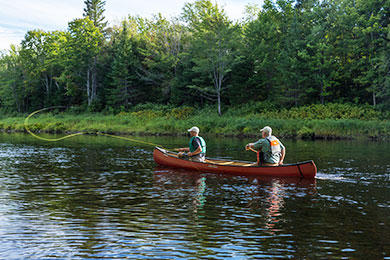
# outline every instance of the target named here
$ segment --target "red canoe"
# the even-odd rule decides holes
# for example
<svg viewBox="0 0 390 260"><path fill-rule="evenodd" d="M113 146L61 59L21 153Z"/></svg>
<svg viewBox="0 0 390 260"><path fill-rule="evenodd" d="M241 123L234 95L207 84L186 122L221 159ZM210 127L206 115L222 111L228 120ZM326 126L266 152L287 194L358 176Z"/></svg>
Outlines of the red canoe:
<svg viewBox="0 0 390 260"><path fill-rule="evenodd" d="M155 147L154 152L154 159L157 164L178 168L204 171L211 172L209 171L215 172L242 175L248 175L282 177L295 177L314 178L317 172L316 166L312 160L308 161L291 164L286 164L279 166L258 166L251 162L241 161L234 161L208 158L203 162L194 162L178 158L177 153L162 149L158 147Z"/></svg>

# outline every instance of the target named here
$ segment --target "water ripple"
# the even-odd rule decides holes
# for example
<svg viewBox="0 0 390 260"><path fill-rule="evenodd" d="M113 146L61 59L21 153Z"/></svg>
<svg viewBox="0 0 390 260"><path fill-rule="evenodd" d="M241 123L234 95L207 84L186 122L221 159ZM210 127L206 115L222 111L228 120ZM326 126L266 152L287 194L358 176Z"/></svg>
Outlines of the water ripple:
<svg viewBox="0 0 390 260"><path fill-rule="evenodd" d="M286 179L223 175L204 172L192 172L155 166L152 157L152 150L110 142L105 139L87 137L76 141L52 145L17 142L12 140L0 144L0 259L9 259L177 259L327 259L332 258L361 259L370 254L375 260L389 257L390 223L388 217L390 201L387 191L390 179L388 173L389 165L375 160L372 167L359 165L359 158L329 160L324 156L319 160L320 172L315 180ZM236 158L241 154L237 149L226 149L226 157ZM380 253L371 248L382 248Z"/></svg>

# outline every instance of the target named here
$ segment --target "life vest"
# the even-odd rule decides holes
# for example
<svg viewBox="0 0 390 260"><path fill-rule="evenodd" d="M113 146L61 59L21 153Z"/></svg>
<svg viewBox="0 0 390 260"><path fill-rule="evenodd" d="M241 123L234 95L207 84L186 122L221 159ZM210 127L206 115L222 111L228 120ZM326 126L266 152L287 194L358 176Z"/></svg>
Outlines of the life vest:
<svg viewBox="0 0 390 260"><path fill-rule="evenodd" d="M281 150L280 141L274 136L269 136L265 138L268 142L269 142L270 146L269 152L270 156L278 154L279 155L281 154ZM259 165L264 163L266 160L265 156L266 157L264 152L260 151L263 149L260 149L257 153L257 162Z"/></svg>
<svg viewBox="0 0 390 260"><path fill-rule="evenodd" d="M270 136L266 138L269 141L270 145L270 151L271 155L278 154L282 153L281 152L281 150L280 141L274 136Z"/></svg>
<svg viewBox="0 0 390 260"><path fill-rule="evenodd" d="M201 153L205 154L206 152L206 143L202 137L198 136L194 136L190 139L189 144L189 148L191 153L195 151L196 150L193 145L192 143L195 138L199 138L199 139L201 143L201 149L202 149Z"/></svg>

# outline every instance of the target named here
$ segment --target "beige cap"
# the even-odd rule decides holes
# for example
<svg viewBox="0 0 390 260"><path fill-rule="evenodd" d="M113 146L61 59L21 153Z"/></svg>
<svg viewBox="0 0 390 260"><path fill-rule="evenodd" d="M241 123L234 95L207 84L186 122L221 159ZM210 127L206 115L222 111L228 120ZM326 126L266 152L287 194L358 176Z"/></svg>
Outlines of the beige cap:
<svg viewBox="0 0 390 260"><path fill-rule="evenodd" d="M188 132L194 132L199 133L199 128L195 126L191 127L193 128L188 129Z"/></svg>
<svg viewBox="0 0 390 260"><path fill-rule="evenodd" d="M266 126L259 131L264 132L265 132L269 135L271 135L272 131L272 128L268 126Z"/></svg>

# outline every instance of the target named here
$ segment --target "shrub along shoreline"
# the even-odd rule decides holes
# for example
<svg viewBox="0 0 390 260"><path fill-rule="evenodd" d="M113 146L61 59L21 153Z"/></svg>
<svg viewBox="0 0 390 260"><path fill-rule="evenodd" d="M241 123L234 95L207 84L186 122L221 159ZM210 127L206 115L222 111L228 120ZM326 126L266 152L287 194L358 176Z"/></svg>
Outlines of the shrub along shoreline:
<svg viewBox="0 0 390 260"><path fill-rule="evenodd" d="M197 110L192 107L173 107L149 104L138 106L132 111L116 113L76 113L70 110L65 112L54 111L35 115L29 119L29 130L38 133L61 133L65 134L79 132L93 134L99 132L121 135L171 135L178 136L187 134L186 130L196 124L201 130L201 134L208 136L255 137L259 136L259 130L267 124L274 129L274 134L281 138L304 139L352 139L357 138L390 139L390 122L388 115L368 107L360 107L341 104L315 105L287 110L278 110L267 107L262 103L253 103L230 109L221 116L216 115L215 108L210 107ZM4 132L25 132L24 121L27 115L9 117L3 114L0 118L0 129Z"/></svg>

